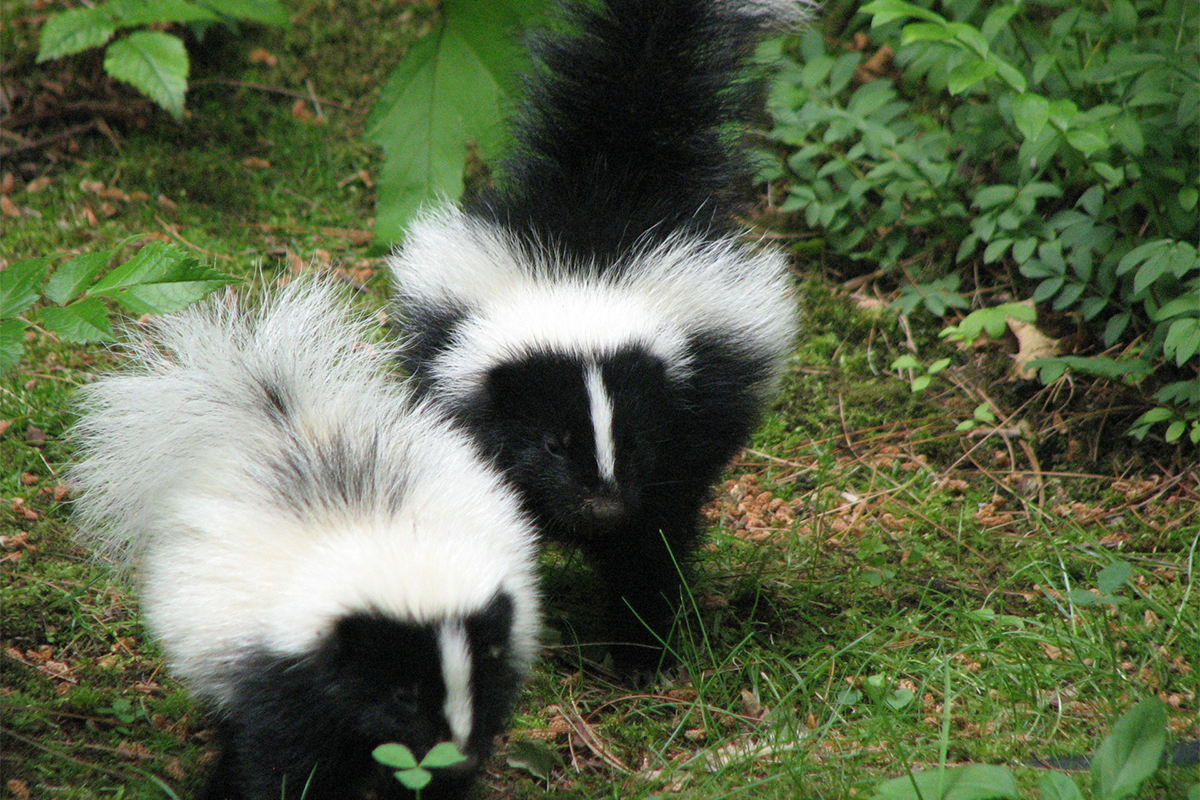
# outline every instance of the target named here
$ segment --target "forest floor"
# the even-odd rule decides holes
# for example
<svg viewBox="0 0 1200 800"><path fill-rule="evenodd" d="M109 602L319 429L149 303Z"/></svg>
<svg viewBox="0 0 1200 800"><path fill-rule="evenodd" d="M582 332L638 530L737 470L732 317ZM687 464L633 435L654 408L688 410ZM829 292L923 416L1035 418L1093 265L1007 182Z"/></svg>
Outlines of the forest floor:
<svg viewBox="0 0 1200 800"><path fill-rule="evenodd" d="M571 552L549 551L543 561L549 601L545 653L481 782L480 798L869 798L880 781L940 764L1007 764L1028 791L1048 764L1077 767L1124 710L1149 695L1166 703L1172 742L1200 739L1200 601L1194 591L1200 530L1200 468L1181 450L1135 442L1114 419L1124 401L1120 389L1063 385L1046 388L1008 379L1010 342L960 349L937 339L941 322L902 319L867 288L846 286L796 261L802 331L777 402L706 508L709 527L678 634L680 666L643 688L624 685L607 670L593 639L586 567ZM384 310L389 287L371 231L378 152L360 137L373 92L421 24L420 7L357 0L338 4L303 3L290 29L211 39L194 70L186 117L178 123L104 77L96 56L33 65L34 40L45 11L6 9L3 54L10 92L37 111L0 143L9 150L0 169L0 266L33 256L90 252L157 239L187 247L215 268L263 286L303 273L336 271L366 309ZM73 421L72 391L116 363L105 347L68 345L35 331L18 368L0 378L0 578L3 597L0 690L4 798L186 798L213 750L204 711L172 677L140 623L132 587L92 559L73 539L64 433ZM954 364L918 393L889 364L915 348L952 357ZM1161 768L1139 796L1181 799L1198 777L1195 765ZM959 431L983 401L1000 417Z"/></svg>

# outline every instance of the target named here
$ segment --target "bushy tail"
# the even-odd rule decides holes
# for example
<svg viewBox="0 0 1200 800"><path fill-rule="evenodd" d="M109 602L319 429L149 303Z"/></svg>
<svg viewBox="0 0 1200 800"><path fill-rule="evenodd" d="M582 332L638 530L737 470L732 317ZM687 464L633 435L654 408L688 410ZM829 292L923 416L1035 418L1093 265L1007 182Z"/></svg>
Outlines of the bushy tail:
<svg viewBox="0 0 1200 800"><path fill-rule="evenodd" d="M701 234L725 232L749 177L749 164L730 125L742 121L758 96L758 82L745 72L755 44L769 30L801 23L808 7L796 0L577 0L565 4L570 32L544 34L532 47L536 65L525 81L526 96L516 121L514 154L503 162L497 190L481 197L467 210L531 237L534 248L550 247L585 261L615 258L636 242L658 242L682 228Z"/></svg>
<svg viewBox="0 0 1200 800"><path fill-rule="evenodd" d="M155 536L171 532L170 508L182 498L208 496L283 509L288 494L337 493L338 486L288 486L289 476L313 479L313 468L300 460L346 425L362 425L361 439L371 437L369 424L407 413L405 391L381 374L391 354L362 344L372 337L371 320L353 314L328 283L298 280L253 308L240 304L232 294L218 296L177 314L152 320L139 341L128 345L129 366L84 388L80 401L81 417L71 433L79 455L71 476L77 492L76 514L81 532L101 554L126 558L138 555Z"/></svg>

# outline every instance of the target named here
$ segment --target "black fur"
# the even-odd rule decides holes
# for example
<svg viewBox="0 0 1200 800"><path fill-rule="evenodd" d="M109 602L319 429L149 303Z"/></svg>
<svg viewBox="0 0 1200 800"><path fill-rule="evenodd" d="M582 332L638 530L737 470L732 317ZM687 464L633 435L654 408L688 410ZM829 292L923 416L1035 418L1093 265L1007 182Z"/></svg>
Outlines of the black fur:
<svg viewBox="0 0 1200 800"><path fill-rule="evenodd" d="M759 84L744 72L746 57L769 20L737 11L735 3L689 0L608 0L565 4L568 27L576 34L545 34L531 43L536 67L525 79L525 98L514 126L514 153L502 161L497 189L481 196L466 210L517 233L534 251L549 247L565 255L593 259L603 269L623 257L634 245L660 241L681 230L702 236L730 233L732 213L744 204L751 171L731 124L744 118L759 96Z"/></svg>
<svg viewBox="0 0 1200 800"><path fill-rule="evenodd" d="M770 361L729 350L728 345L699 336L692 342L694 372L689 379L670 379L664 363L635 347L598 360L602 378L613 404L617 494L603 484L596 461L582 361L558 354L544 354L493 368L485 392L457 405L457 414L518 489L526 508L546 536L579 547L608 586L607 629L618 666L631 672L655 667L661 657L661 643L669 638L681 582L699 534L699 511L713 482L750 433L760 403L751 387L770 376Z"/></svg>
<svg viewBox="0 0 1200 800"><path fill-rule="evenodd" d="M633 337L624 347L566 348L534 342L520 352L481 356L482 384L457 396L440 383L438 367L449 353L474 354L459 336L479 311L476 287L450 285L443 291L406 287L403 274L437 274L436 258L457 259L454 249L427 257L429 245L420 245L421 263L400 253L397 269L405 363L420 390L447 404L519 490L526 508L547 537L578 546L607 583L607 628L620 669L639 673L658 664L679 601L680 583L699 536L699 513L713 482L753 429L790 337L791 308L752 309L785 320L769 334L728 332L706 318L688 330L680 364L664 364L653 348ZM750 249L736 243L735 211L745 202L750 170L736 129L758 97L761 82L746 70L754 45L774 22L766 5L704 0L579 0L566 3L566 32L544 34L532 45L536 66L525 82L526 97L515 121L513 153L502 162L496 186L467 204L457 235L470 239L480 230L490 232L507 248L497 259L514 259L541 283L579 277L611 293L621 277L636 277L652 248L714 244L712 253L696 246L696 258L715 258L718 247L732 248L731 261L754 259ZM585 376L590 364L598 365L614 410L615 482L600 478ZM781 260L752 273L782 298ZM674 293L686 295L694 276L679 268Z"/></svg>
<svg viewBox="0 0 1200 800"><path fill-rule="evenodd" d="M261 651L243 655L237 696L225 708L219 730L221 753L198 800L288 800L303 796L308 800L342 800L353 797L404 800L415 796L370 755L377 745L395 741L409 746L418 760L436 744L451 738L443 713L444 690L436 628L375 615L356 614L341 619L321 647L308 657L284 657ZM475 722L463 765L439 770L421 796L426 800L451 800L464 797L509 714L519 679L507 664L505 648L512 615L512 600L501 594L486 609L463 620L472 655L472 694Z"/></svg>

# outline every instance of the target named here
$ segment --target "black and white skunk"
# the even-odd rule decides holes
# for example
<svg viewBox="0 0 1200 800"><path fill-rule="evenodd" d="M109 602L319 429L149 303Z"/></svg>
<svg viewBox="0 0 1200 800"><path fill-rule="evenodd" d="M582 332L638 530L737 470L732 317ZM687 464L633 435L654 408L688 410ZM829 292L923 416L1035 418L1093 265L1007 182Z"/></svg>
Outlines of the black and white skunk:
<svg viewBox="0 0 1200 800"><path fill-rule="evenodd" d="M75 436L81 459L74 469L80 529L100 551L138 565L144 616L177 675L216 710L224 749L200 797L210 800L277 800L304 796L311 800L411 797L370 753L383 742L405 743L418 758L440 741L453 741L468 758L462 768L439 771L423 798L462 797L504 723L517 689L534 656L539 614L535 585L536 535L513 493L469 441L382 371L395 356L359 345L371 325L346 311L326 284L295 283L254 310L225 298L152 322L150 341L133 347L133 365L86 388Z"/></svg>
<svg viewBox="0 0 1200 800"><path fill-rule="evenodd" d="M461 209L440 209L416 223L392 259L406 366L421 391L449 409L503 469L546 536L580 546L608 586L608 627L620 668L639 672L657 663L678 602L681 571L697 540L699 510L726 463L744 443L769 397L794 334L794 311L784 255L744 241L733 219L751 179L737 126L753 106L761 83L745 73L755 45L768 31L803 20L805 10L789 0L581 0L565 4L568 33L545 34L533 44L535 67L525 81L526 97L516 119L513 154L501 163L497 185Z"/></svg>

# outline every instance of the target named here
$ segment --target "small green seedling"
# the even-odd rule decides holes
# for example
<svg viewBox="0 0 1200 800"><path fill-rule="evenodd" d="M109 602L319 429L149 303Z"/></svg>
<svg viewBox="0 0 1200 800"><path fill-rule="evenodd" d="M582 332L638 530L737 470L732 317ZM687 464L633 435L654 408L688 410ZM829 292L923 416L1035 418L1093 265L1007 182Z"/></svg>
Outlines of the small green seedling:
<svg viewBox="0 0 1200 800"><path fill-rule="evenodd" d="M378 746L372 752L373 759L386 766L396 768L394 775L401 784L417 793L419 799L421 790L430 783L433 776L430 770L452 766L468 759L453 742L443 742L436 745L418 762L412 752L407 746L397 743L389 743Z"/></svg>
<svg viewBox="0 0 1200 800"><path fill-rule="evenodd" d="M920 392L927 388L932 381L933 377L950 365L951 360L947 358L940 359L934 362L927 368L913 356L909 354L905 354L894 360L890 366L894 370L911 370L910 379L911 390L915 394ZM917 374L922 372L926 374Z"/></svg>

